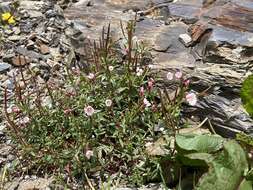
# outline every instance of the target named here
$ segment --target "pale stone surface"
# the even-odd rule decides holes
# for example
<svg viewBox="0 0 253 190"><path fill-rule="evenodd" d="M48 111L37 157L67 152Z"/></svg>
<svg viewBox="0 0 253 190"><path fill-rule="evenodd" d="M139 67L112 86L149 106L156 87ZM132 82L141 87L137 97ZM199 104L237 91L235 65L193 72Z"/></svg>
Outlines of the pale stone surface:
<svg viewBox="0 0 253 190"><path fill-rule="evenodd" d="M192 40L191 36L190 36L187 34L180 34L179 36L179 40L187 47L191 44Z"/></svg>

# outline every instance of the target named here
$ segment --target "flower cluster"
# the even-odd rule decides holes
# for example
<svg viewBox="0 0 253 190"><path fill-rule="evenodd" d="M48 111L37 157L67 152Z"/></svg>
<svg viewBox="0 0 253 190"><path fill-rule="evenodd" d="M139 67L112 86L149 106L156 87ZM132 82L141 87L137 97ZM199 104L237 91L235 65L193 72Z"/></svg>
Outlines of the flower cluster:
<svg viewBox="0 0 253 190"><path fill-rule="evenodd" d="M189 79L185 79L184 80L182 71L179 70L179 71L174 72L176 73L168 72L166 75L167 80L171 81L172 80L175 78L176 80L180 80L186 88L187 87L188 87L190 83L190 80ZM197 104L197 96L194 92L190 92L186 94L185 99L188 103L189 105L194 106Z"/></svg>
<svg viewBox="0 0 253 190"><path fill-rule="evenodd" d="M179 80L180 79L181 79L183 75L182 71L177 71L175 74L171 72L168 72L166 76L168 80L173 80L174 78L174 77Z"/></svg>
<svg viewBox="0 0 253 190"><path fill-rule="evenodd" d="M2 21L7 22L9 24L15 24L16 21L15 20L13 15L9 12L5 12L4 14L3 12L1 16L3 17L1 17Z"/></svg>
<svg viewBox="0 0 253 190"><path fill-rule="evenodd" d="M11 105L8 109L7 107L7 112L8 114L15 113L20 113L21 111L21 110L18 106L14 105Z"/></svg>
<svg viewBox="0 0 253 190"><path fill-rule="evenodd" d="M190 104L188 105L195 106L197 102L197 97L195 93L190 93L186 94L186 101Z"/></svg>

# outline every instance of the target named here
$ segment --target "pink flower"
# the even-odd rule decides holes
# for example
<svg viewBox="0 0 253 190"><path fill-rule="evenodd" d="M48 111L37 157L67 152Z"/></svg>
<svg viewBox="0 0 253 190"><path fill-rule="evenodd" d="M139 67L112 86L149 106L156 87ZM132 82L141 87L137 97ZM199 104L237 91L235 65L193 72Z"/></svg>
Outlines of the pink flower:
<svg viewBox="0 0 253 190"><path fill-rule="evenodd" d="M72 67L72 72L76 75L80 75L81 72L80 71L78 68Z"/></svg>
<svg viewBox="0 0 253 190"><path fill-rule="evenodd" d="M122 49L123 54L126 55L128 54L129 50L128 48L123 48L125 49Z"/></svg>
<svg viewBox="0 0 253 190"><path fill-rule="evenodd" d="M143 69L142 69L138 67L137 66L136 73L137 71L136 75L139 76L141 76L143 73L144 72Z"/></svg>
<svg viewBox="0 0 253 190"><path fill-rule="evenodd" d="M94 107L88 106L84 108L84 111L87 116L92 116L94 114L95 110L92 108Z"/></svg>
<svg viewBox="0 0 253 190"><path fill-rule="evenodd" d="M12 108L12 112L16 113L20 113L21 112L20 108L16 107L18 106L13 106Z"/></svg>
<svg viewBox="0 0 253 190"><path fill-rule="evenodd" d="M145 145L145 147L151 147L154 143L151 142L147 142Z"/></svg>
<svg viewBox="0 0 253 190"><path fill-rule="evenodd" d="M152 109L153 112L156 112L157 110L157 106L154 104L153 104L151 109Z"/></svg>
<svg viewBox="0 0 253 190"><path fill-rule="evenodd" d="M114 67L112 66L110 66L108 67L109 71L113 71L114 69Z"/></svg>
<svg viewBox="0 0 253 190"><path fill-rule="evenodd" d="M6 110L8 114L11 114L12 112L12 108L7 108L7 110Z"/></svg>
<svg viewBox="0 0 253 190"><path fill-rule="evenodd" d="M112 103L112 100L111 99L107 99L105 102L105 104L107 107L111 107Z"/></svg>
<svg viewBox="0 0 253 190"><path fill-rule="evenodd" d="M70 97L72 96L76 96L76 90L72 87L70 87L66 89L66 95Z"/></svg>
<svg viewBox="0 0 253 190"><path fill-rule="evenodd" d="M65 115L67 115L72 112L72 109L65 109L64 112Z"/></svg>
<svg viewBox="0 0 253 190"><path fill-rule="evenodd" d="M29 123L30 122L30 118L26 116L26 117L23 118L19 120L18 124L21 125L25 125Z"/></svg>
<svg viewBox="0 0 253 190"><path fill-rule="evenodd" d="M30 118L26 116L26 117L23 118L23 123L27 124L28 123L30 122Z"/></svg>
<svg viewBox="0 0 253 190"><path fill-rule="evenodd" d="M154 83L154 79L152 78L151 77L148 81L148 89L151 90L153 89Z"/></svg>
<svg viewBox="0 0 253 190"><path fill-rule="evenodd" d="M175 76L177 79L181 79L183 74L182 73L181 71L177 71L175 74Z"/></svg>
<svg viewBox="0 0 253 190"><path fill-rule="evenodd" d="M168 72L166 76L168 80L173 80L174 75L172 74L174 73Z"/></svg>
<svg viewBox="0 0 253 190"><path fill-rule="evenodd" d="M151 105L151 103L145 98L144 97L143 103L145 106L146 107L152 106Z"/></svg>
<svg viewBox="0 0 253 190"><path fill-rule="evenodd" d="M186 100L189 104L189 105L193 106L196 105L197 101L197 97L195 93L188 93L186 96Z"/></svg>
<svg viewBox="0 0 253 190"><path fill-rule="evenodd" d="M142 87L140 87L139 95L142 97L143 95L144 97L144 93L145 91L143 85Z"/></svg>
<svg viewBox="0 0 253 190"><path fill-rule="evenodd" d="M7 107L7 112L8 114L13 113L20 113L21 112L20 108L16 107L18 106L13 105L11 106L8 108Z"/></svg>
<svg viewBox="0 0 253 190"><path fill-rule="evenodd" d="M95 74L93 73L89 73L88 77L87 75L88 79L93 80L95 78Z"/></svg>
<svg viewBox="0 0 253 190"><path fill-rule="evenodd" d="M94 154L92 150L87 150L85 155L87 159L90 159L93 155L94 157Z"/></svg>
<svg viewBox="0 0 253 190"><path fill-rule="evenodd" d="M186 81L185 79L183 83L185 86L189 86L190 82L190 80L188 79Z"/></svg>

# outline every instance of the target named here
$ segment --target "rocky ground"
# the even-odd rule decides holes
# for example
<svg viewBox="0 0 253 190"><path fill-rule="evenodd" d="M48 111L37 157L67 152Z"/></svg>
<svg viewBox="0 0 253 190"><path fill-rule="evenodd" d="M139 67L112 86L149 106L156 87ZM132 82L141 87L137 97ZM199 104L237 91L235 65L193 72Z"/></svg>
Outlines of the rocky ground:
<svg viewBox="0 0 253 190"><path fill-rule="evenodd" d="M111 24L114 39L119 39L122 35L120 28L120 21L125 22L137 16L136 36L145 42L152 52L154 67L154 71L158 71L162 76L165 71L181 69L192 79L192 89L200 94L198 103L196 107L187 107L184 111L185 116L199 123L207 118L214 128L216 132L226 137L232 137L238 132L242 131L249 134L253 134L253 122L242 107L239 95L242 82L253 70L253 27L251 23L253 16L253 4L251 0L149 0L96 0L62 1L55 2L51 1L36 1L22 0L18 9L19 15L18 24L13 27L1 27L0 78L1 83L0 90L0 100L2 104L4 88L8 89L8 95L11 96L11 92L14 87L14 81L21 81L29 78L29 72L35 72L39 74L42 82L51 78L60 81L63 70L63 65L70 64L85 64L82 59L85 55L85 44L90 40L97 40L104 26ZM6 189L28 189L34 187L38 189L49 189L51 179L42 179L35 176L24 176L24 179L17 179L7 185ZM0 134L0 166L8 165L16 157L11 154L12 147L5 131L5 123L1 117ZM8 10L10 1L6 0L0 0L1 5L0 12ZM157 189L160 187L152 187L151 189Z"/></svg>

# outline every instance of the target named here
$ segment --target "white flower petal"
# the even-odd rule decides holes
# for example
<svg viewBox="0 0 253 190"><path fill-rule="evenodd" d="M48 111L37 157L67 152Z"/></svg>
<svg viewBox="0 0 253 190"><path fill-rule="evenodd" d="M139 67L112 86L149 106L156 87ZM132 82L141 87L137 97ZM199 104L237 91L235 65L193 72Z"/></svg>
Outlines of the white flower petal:
<svg viewBox="0 0 253 190"><path fill-rule="evenodd" d="M166 76L168 80L173 80L174 74L170 72L168 72Z"/></svg>

